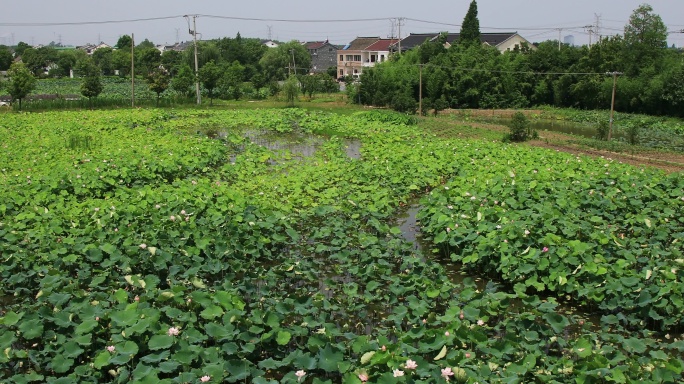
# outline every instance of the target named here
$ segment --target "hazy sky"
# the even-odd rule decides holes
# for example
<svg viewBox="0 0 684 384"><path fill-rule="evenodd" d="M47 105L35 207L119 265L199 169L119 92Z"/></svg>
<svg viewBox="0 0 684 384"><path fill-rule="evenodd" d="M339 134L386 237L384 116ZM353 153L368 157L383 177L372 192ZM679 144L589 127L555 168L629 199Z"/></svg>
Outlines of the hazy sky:
<svg viewBox="0 0 684 384"><path fill-rule="evenodd" d="M325 1L279 0L225 1L213 0L180 1L176 0L66 0L60 1L38 0L2 1L0 5L0 44L15 44L20 41L37 44L47 44L52 41L61 42L66 45L79 45L101 41L113 45L120 35L135 33L136 43L146 38L158 44L190 40L185 14L198 14L197 29L202 38L234 37L238 31L244 37L269 38L284 41L294 40L311 41L328 39L334 44L345 44L359 36L397 36L399 31L392 19L404 18L401 28L401 35L443 31L458 32L471 0L378 1L364 0ZM576 44L586 44L590 37L583 27L594 23L599 15L602 36L621 33L633 10L642 4L642 0L481 0L478 4L481 32L516 31L532 42L558 38L560 28L561 36L574 35ZM671 32L684 30L684 0L650 0L655 12L660 15ZM684 33L670 33L669 43L684 47ZM156 18L170 17L162 20L90 24L84 23ZM271 20L244 20L210 17L211 16ZM56 23L72 23L75 25L53 25ZM26 24L43 24L40 26L30 26Z"/></svg>

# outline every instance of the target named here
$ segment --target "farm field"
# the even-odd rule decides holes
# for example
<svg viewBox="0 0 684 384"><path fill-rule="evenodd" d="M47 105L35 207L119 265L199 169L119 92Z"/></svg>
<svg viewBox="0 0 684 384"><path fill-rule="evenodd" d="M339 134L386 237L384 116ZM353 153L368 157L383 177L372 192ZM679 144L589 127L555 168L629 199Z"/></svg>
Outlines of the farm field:
<svg viewBox="0 0 684 384"><path fill-rule="evenodd" d="M414 118L379 110L346 113L270 108L230 110L152 109L2 114L0 129L0 377L3 382L97 383L102 382L403 383L675 383L684 380L684 254L684 180L680 174L540 148L448 135L417 125ZM424 250L407 241L395 218L417 204Z"/></svg>

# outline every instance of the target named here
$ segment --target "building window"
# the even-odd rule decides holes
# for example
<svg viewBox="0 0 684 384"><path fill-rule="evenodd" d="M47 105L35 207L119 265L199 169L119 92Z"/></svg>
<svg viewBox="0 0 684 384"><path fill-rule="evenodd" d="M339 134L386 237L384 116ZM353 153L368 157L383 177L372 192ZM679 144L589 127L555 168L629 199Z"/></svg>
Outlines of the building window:
<svg viewBox="0 0 684 384"><path fill-rule="evenodd" d="M353 60L354 58L353 62L354 61L360 62L361 60L361 55L354 55Z"/></svg>
<svg viewBox="0 0 684 384"><path fill-rule="evenodd" d="M339 55L339 61L344 61L343 55Z"/></svg>
<svg viewBox="0 0 684 384"><path fill-rule="evenodd" d="M339 70L339 75L342 76L344 76L344 70L342 69Z"/></svg>
<svg viewBox="0 0 684 384"><path fill-rule="evenodd" d="M353 55L346 55L346 61L353 61Z"/></svg>
<svg viewBox="0 0 684 384"><path fill-rule="evenodd" d="M385 55L381 55L380 58L380 62L384 62L385 60Z"/></svg>

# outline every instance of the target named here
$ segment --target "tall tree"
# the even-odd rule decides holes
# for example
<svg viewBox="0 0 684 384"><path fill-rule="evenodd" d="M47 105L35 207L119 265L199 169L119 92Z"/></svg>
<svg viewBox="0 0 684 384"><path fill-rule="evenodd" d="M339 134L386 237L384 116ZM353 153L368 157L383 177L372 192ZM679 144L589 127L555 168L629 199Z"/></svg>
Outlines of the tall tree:
<svg viewBox="0 0 684 384"><path fill-rule="evenodd" d="M667 45L667 28L659 15L653 13L653 8L647 4L641 4L631 15L629 21L624 30L625 52L625 62L627 65L627 74L634 76L639 75L643 69L653 66L658 70L666 51Z"/></svg>
<svg viewBox="0 0 684 384"><path fill-rule="evenodd" d="M2 45L0 45L0 70L5 71L3 70L8 70L11 65L13 60L13 56L11 51L10 51L9 47Z"/></svg>
<svg viewBox="0 0 684 384"><path fill-rule="evenodd" d="M472 0L466 15L464 19L461 27L459 39L459 43L466 45L480 44L480 29L478 15L477 5L476 0Z"/></svg>
<svg viewBox="0 0 684 384"><path fill-rule="evenodd" d="M103 89L103 85L101 81L101 72L98 66L93 62L91 58L89 58L83 62L83 70L84 76L83 81L81 85L81 94L86 97L92 102L92 98L97 97L101 93Z"/></svg>
<svg viewBox="0 0 684 384"><path fill-rule="evenodd" d="M195 84L195 77L194 70L192 70L190 66L184 65L180 67L177 75L172 79L170 85L173 90L177 92L186 97L190 97L193 92L193 87Z"/></svg>
<svg viewBox="0 0 684 384"><path fill-rule="evenodd" d="M222 76L222 71L220 67L212 60L204 65L199 71L198 75L201 82L205 89L207 89L210 99L210 105L213 105L214 90L218 85L219 81Z"/></svg>
<svg viewBox="0 0 684 384"><path fill-rule="evenodd" d="M170 79L168 71L162 67L158 67L150 72L146 79L150 90L156 93L157 97L156 102L158 108L159 105L159 101L161 93L165 92L169 85Z"/></svg>
<svg viewBox="0 0 684 384"><path fill-rule="evenodd" d="M36 79L28 68L22 63L13 63L8 72L9 81L7 87L8 92L11 96L13 101L18 100L19 102L19 110L21 110L22 101L26 96L32 92L36 85Z"/></svg>
<svg viewBox="0 0 684 384"><path fill-rule="evenodd" d="M116 46L117 49L122 50L130 50L133 42L131 36L127 35L122 35L118 40Z"/></svg>

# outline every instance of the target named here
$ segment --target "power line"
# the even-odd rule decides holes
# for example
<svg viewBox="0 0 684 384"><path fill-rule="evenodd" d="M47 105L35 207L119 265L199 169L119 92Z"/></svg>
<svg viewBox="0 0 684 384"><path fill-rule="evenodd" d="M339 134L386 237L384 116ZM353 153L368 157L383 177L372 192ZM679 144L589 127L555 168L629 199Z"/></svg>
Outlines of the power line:
<svg viewBox="0 0 684 384"><path fill-rule="evenodd" d="M94 21L68 22L35 23L0 23L0 26L11 27L32 27L55 26L73 26L86 25L109 24L127 23L151 21L163 20L179 18L183 18L183 15L177 15L175 16L167 16L147 18L116 20Z"/></svg>

